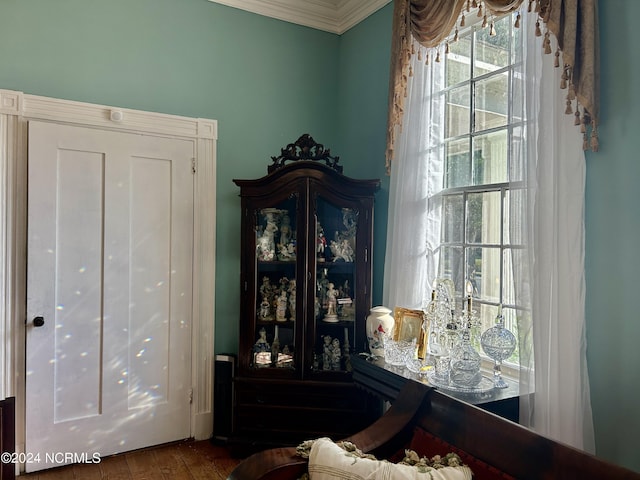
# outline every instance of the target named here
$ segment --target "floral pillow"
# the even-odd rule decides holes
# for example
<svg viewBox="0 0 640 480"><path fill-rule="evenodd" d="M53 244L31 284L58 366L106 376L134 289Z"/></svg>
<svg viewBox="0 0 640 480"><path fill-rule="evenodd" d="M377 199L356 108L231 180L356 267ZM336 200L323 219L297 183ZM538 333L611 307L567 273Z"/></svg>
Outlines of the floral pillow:
<svg viewBox="0 0 640 480"><path fill-rule="evenodd" d="M309 480L436 480L471 480L472 473L468 466L462 465L459 457L453 453L449 454L444 457L436 456L431 459L425 457L421 458L413 451L407 449L405 458L397 464L392 463L385 460L378 460L371 455L363 454L356 446L349 442L341 442L335 443L328 438L321 438L305 442L298 447L298 455L309 458L308 473Z"/></svg>

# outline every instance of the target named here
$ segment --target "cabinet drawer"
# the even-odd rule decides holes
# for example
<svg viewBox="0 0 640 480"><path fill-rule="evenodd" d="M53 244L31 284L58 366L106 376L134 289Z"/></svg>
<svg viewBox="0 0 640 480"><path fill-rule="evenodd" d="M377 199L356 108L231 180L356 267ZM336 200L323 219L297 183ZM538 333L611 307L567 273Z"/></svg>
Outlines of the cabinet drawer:
<svg viewBox="0 0 640 480"><path fill-rule="evenodd" d="M365 412L348 412L336 410L331 410L266 406L247 406L237 408L237 421L239 425L249 425L254 428L261 429L281 429L301 431L306 432L311 430L328 429L334 430L338 427L358 423L356 419L365 417ZM345 431L351 430L348 427Z"/></svg>
<svg viewBox="0 0 640 480"><path fill-rule="evenodd" d="M267 384L258 382L252 383L236 383L236 402L238 406L245 405L274 405L290 407L296 407L352 410L357 411L365 408L368 400L366 394L351 384L338 385L334 384L315 386L310 386L304 383L294 384Z"/></svg>
<svg viewBox="0 0 640 480"><path fill-rule="evenodd" d="M306 439L326 436L336 439L347 437L363 429L375 421L381 415L381 405L378 399L348 383L298 381L284 383L259 381L249 378L237 378L235 386L235 436L263 442L293 445Z"/></svg>
<svg viewBox="0 0 640 480"><path fill-rule="evenodd" d="M272 442L284 439L289 443L300 442L304 440L324 436L336 439L344 438L363 429L372 423L374 419L371 414L365 411L353 412L307 408L298 408L257 405L252 406L247 405L238 408L236 412L236 434L243 437L261 438Z"/></svg>

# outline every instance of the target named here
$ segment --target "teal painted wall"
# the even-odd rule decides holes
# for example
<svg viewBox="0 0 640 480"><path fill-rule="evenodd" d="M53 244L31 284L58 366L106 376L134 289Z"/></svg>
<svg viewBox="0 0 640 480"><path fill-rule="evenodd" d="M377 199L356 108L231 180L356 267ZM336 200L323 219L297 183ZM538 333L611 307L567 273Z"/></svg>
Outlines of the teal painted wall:
<svg viewBox="0 0 640 480"><path fill-rule="evenodd" d="M266 174L271 155L280 154L280 148L308 132L319 142L332 147L337 141L338 50L339 36L283 22L202 0L119 0L97 1L75 0L2 0L0 6L0 88L17 90L32 94L181 115L216 119L219 123L217 158L217 212L212 212L217 218L216 296L216 352L237 352L239 288L239 192L232 178L255 178Z"/></svg>
<svg viewBox="0 0 640 480"><path fill-rule="evenodd" d="M637 127L640 123L640 57L635 49L640 7L638 0L599 0L601 61L601 125L599 130L600 152L587 154L586 208L585 213L586 241L586 312L588 348L587 353L598 455L640 471L638 444L640 437L640 412L637 405L640 394L640 312L639 308L640 274L640 257L638 253L640 234L640 214L638 210L638 186L640 182L640 168Z"/></svg>
<svg viewBox="0 0 640 480"><path fill-rule="evenodd" d="M0 9L0 88L19 90L27 93L219 120L217 196L216 352L236 351L239 292L239 199L232 178L254 178L265 174L270 155L278 154L280 148L307 131L339 155L348 175L363 178L382 178L382 188L376 199L374 270L374 304L381 300L389 180L384 171L384 158L390 34L392 7L388 5L340 37L200 0L117 0L103 1L71 0L1 0ZM640 321L637 304L640 266L635 246L640 235L640 216L636 212L636 190L640 177L633 128L640 123L640 60L632 53L634 20L640 17L640 3L635 0L600 0L602 67L600 153L587 155L586 244L588 360L598 455L640 471L640 457L636 453L640 427L640 415L636 406L640 390L640 347Z"/></svg>
<svg viewBox="0 0 640 480"><path fill-rule="evenodd" d="M339 149L344 159L345 173L358 178L376 178L381 180L381 188L375 198L373 272L373 305L380 305L382 300L383 271L386 242L386 234L389 180L385 169L386 123L387 118L390 53L393 5L389 4L341 36L339 52L339 70L340 75L338 105L337 110L340 118Z"/></svg>

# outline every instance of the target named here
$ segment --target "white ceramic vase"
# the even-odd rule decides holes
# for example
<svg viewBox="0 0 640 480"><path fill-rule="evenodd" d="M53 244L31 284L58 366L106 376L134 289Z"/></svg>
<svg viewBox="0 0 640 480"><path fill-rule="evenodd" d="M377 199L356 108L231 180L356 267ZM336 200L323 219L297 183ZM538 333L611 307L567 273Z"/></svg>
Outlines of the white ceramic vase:
<svg viewBox="0 0 640 480"><path fill-rule="evenodd" d="M380 357L384 357L384 351L383 336L392 337L395 323L394 319L389 308L382 306L376 306L371 309L366 321L366 330L369 347L371 354Z"/></svg>

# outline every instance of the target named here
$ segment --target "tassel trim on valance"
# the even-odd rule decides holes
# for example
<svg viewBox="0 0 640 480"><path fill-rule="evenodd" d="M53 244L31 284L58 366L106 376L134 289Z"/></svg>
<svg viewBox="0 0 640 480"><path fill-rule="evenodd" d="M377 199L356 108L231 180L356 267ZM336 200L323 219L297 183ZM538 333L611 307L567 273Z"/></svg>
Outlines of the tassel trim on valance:
<svg viewBox="0 0 640 480"><path fill-rule="evenodd" d="M412 56L417 53L421 61L423 48L416 48L415 42L428 50L424 54L424 61L428 65L435 54L434 62L441 62L441 53L447 55L451 49L449 43L458 41L458 28L465 27L467 15L475 8L478 17L482 17L482 28L489 27L489 36L495 35L494 16L516 11L521 8L525 0L443 0L429 3L429 11L424 0L395 0L391 71L389 116L387 138L386 165L387 173L390 173L396 138L401 128L409 78L414 74L410 65ZM583 149L597 152L599 148L597 128L598 96L597 64L598 58L597 45L590 45L593 49L588 61L581 59L592 71L581 71L578 80L574 79L575 53L567 50L577 46L580 40L560 30L559 14L566 15L561 9L565 7L562 0L528 0L527 11L536 13L539 17L536 23L535 35L543 38L542 47L545 54L555 54L554 66L563 69L560 84L561 89L567 89L565 113L575 117L574 124L580 127L583 134ZM591 22L596 29L595 6L591 13L588 6L574 7L577 12L572 18L575 22ZM521 15L518 11L514 24L516 28L520 27ZM552 48L551 34L558 40L555 53ZM439 31L428 23L435 18L438 22ZM543 33L542 24L546 27Z"/></svg>

